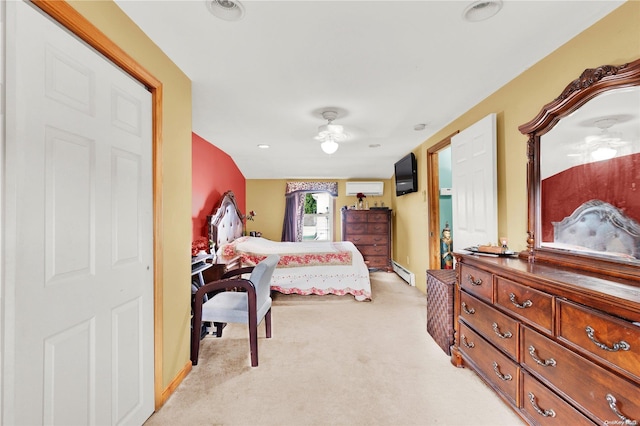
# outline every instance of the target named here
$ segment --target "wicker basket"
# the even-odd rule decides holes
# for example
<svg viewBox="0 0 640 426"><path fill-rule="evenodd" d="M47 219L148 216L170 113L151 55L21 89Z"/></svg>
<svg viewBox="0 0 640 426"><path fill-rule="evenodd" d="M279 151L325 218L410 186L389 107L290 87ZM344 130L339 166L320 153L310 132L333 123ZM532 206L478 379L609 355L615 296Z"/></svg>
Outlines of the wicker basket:
<svg viewBox="0 0 640 426"><path fill-rule="evenodd" d="M447 355L451 355L450 348L454 341L454 326L453 311L454 287L456 276L454 270L427 270L427 331Z"/></svg>

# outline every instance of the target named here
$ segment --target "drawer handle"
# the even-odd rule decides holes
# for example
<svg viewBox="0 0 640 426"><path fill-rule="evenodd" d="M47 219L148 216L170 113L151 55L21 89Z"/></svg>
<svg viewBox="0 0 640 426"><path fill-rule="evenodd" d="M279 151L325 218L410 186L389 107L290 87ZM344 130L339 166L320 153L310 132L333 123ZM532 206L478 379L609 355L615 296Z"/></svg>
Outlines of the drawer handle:
<svg viewBox="0 0 640 426"><path fill-rule="evenodd" d="M540 365L545 367L550 366L555 367L556 363L555 359L551 358L547 360L543 360L537 357L535 348L533 345L529 346L529 353L530 355L536 363Z"/></svg>
<svg viewBox="0 0 640 426"><path fill-rule="evenodd" d="M466 337L463 333L462 335L462 340L463 346L467 347L468 348L474 348L475 346L476 345L472 342L468 342Z"/></svg>
<svg viewBox="0 0 640 426"><path fill-rule="evenodd" d="M611 410L625 423L623 424L637 424L637 421L632 420L623 415L618 409L617 406L617 401L615 397L611 394L607 394L606 399L609 405Z"/></svg>
<svg viewBox="0 0 640 426"><path fill-rule="evenodd" d="M512 336L512 333L508 331L506 333L502 333L500 332L498 324L494 322L492 325L493 330L497 336L504 339L513 337Z"/></svg>
<svg viewBox="0 0 640 426"><path fill-rule="evenodd" d="M472 285L479 286L482 284L482 280L481 278L475 279L472 275L468 274L467 277L467 278L470 282Z"/></svg>
<svg viewBox="0 0 640 426"><path fill-rule="evenodd" d="M622 350L628 351L630 349L630 345L626 342L622 340L620 342L614 343L612 347L609 347L606 345L597 341L594 336L594 330L591 326L587 326L585 330L589 339L598 347L601 349L612 352L616 352Z"/></svg>
<svg viewBox="0 0 640 426"><path fill-rule="evenodd" d="M510 381L512 380L512 376L509 374L504 375L499 371L498 367L498 363L494 361L493 364L493 369L496 374L501 380L506 381Z"/></svg>
<svg viewBox="0 0 640 426"><path fill-rule="evenodd" d="M516 300L516 296L514 293L510 293L509 298L513 305L518 308L523 309L527 308L532 306L534 304L530 301L532 300L527 300L521 304L519 304Z"/></svg>
<svg viewBox="0 0 640 426"><path fill-rule="evenodd" d="M532 392L528 392L528 396L531 404L536 412L544 417L555 417L556 415L555 411L553 409L543 410L537 405L535 396Z"/></svg>
<svg viewBox="0 0 640 426"><path fill-rule="evenodd" d="M465 302L462 302L462 310L467 314L471 315L475 314L475 309L473 308L468 308Z"/></svg>

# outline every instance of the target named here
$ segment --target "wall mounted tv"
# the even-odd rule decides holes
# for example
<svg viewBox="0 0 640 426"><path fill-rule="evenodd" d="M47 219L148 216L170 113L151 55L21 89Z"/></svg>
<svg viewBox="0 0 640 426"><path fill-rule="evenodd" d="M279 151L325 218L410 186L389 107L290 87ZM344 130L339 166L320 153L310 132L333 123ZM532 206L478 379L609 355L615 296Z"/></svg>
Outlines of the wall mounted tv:
<svg viewBox="0 0 640 426"><path fill-rule="evenodd" d="M415 154L410 153L394 164L395 172L395 178L396 196L399 196L418 191L417 176L417 164Z"/></svg>

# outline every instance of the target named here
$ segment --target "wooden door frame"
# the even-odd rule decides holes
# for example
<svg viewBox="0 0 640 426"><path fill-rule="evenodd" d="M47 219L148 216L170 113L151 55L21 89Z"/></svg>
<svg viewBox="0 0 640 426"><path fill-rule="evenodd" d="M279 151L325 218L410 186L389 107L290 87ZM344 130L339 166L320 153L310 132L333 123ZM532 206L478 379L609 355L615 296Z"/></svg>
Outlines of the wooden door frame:
<svg viewBox="0 0 640 426"><path fill-rule="evenodd" d="M441 269L440 254L440 212L439 195L440 191L439 184L439 162L438 153L442 150L450 146L452 137L460 132L456 131L431 147L427 151L427 177L428 199L428 219L429 245L428 250L429 254L429 269Z"/></svg>
<svg viewBox="0 0 640 426"><path fill-rule="evenodd" d="M152 96L152 178L153 216L154 302L154 390L155 410L159 409L168 397L162 388L163 384L162 368L163 354L163 261L162 232L163 228L162 195L162 172L161 161L162 157L163 95L163 85L160 81L117 45L75 9L64 1L48 0L33 0L30 2L36 6L65 28L102 54L125 72L145 86L150 92Z"/></svg>

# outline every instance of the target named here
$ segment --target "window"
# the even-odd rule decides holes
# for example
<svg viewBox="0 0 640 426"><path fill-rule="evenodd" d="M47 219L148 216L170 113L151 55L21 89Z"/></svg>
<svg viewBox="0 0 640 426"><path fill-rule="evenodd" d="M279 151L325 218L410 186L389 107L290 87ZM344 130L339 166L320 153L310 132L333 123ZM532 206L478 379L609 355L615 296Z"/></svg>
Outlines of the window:
<svg viewBox="0 0 640 426"><path fill-rule="evenodd" d="M318 193L307 193L305 197L304 204L303 233L303 241L332 241L333 231L333 199L329 193L323 192Z"/></svg>

